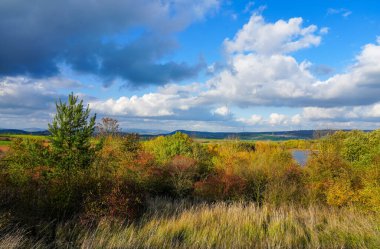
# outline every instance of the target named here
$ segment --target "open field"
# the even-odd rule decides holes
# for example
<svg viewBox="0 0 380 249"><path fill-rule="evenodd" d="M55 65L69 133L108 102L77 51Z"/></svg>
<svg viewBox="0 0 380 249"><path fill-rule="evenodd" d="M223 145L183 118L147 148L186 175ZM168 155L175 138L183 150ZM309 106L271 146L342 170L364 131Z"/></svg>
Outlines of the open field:
<svg viewBox="0 0 380 249"><path fill-rule="evenodd" d="M1 133L0 138L14 138L12 139L16 138L29 139L46 140L48 139L48 136L36 135L26 135L10 134L2 134Z"/></svg>

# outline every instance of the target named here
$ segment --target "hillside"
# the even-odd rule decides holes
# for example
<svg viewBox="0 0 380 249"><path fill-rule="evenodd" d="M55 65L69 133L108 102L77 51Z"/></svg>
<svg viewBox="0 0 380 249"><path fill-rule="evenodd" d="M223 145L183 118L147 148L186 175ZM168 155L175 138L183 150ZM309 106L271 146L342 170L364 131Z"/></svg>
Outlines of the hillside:
<svg viewBox="0 0 380 249"><path fill-rule="evenodd" d="M320 137L329 133L334 133L336 130L299 130L291 131L259 132L212 132L200 131L178 130L171 132L148 130L141 129L137 130L127 130L122 132L122 134L127 134L132 132L140 134L144 138L152 138L158 136L163 136L172 135L179 132L186 134L193 138L200 139L232 139L236 138L242 140L272 140L276 141L294 139L311 139L316 137ZM39 135L50 135L49 131L45 130L35 131L29 131L26 129L0 129L0 134Z"/></svg>

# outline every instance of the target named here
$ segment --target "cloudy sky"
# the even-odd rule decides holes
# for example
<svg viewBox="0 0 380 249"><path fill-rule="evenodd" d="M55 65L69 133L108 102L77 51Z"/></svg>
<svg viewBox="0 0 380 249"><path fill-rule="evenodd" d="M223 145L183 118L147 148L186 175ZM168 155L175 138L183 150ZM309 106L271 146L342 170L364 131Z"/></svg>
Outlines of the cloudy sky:
<svg viewBox="0 0 380 249"><path fill-rule="evenodd" d="M310 129L375 129L380 127L380 1L311 0L307 1L277 0L234 1L230 0L66 0L0 0L0 128L45 128L55 114L55 103L60 97L63 101L71 91L79 95L99 117L108 116L118 119L123 128L158 129L171 131L177 129L209 131L264 131Z"/></svg>

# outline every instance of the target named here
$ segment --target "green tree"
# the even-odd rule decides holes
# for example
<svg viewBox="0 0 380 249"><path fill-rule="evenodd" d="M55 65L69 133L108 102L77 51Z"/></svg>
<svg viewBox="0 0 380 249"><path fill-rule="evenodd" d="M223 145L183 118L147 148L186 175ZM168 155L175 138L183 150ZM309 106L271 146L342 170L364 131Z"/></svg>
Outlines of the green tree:
<svg viewBox="0 0 380 249"><path fill-rule="evenodd" d="M56 163L65 170L70 170L74 168L85 168L89 166L94 158L95 154L95 148L91 144L90 140L95 128L96 114L90 117L90 110L88 106L85 109L83 105L83 100L78 101L78 97L71 93L68 98L68 102L66 104L60 100L56 104L57 112L51 125L49 123L49 130L51 134L51 139L54 157L57 161Z"/></svg>

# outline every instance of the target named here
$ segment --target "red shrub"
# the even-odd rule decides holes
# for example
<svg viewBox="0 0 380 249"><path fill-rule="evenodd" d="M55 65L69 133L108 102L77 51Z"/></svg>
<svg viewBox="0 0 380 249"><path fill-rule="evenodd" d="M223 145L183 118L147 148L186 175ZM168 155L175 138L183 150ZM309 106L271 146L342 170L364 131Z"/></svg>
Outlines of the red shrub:
<svg viewBox="0 0 380 249"><path fill-rule="evenodd" d="M195 171L196 161L196 160L191 158L179 155L176 155L172 160L169 166L170 166L170 171L175 174L177 172Z"/></svg>
<svg viewBox="0 0 380 249"><path fill-rule="evenodd" d="M144 204L145 198L142 190L134 183L123 180L116 179L113 181L105 181L100 184L96 190L89 193L85 201L85 211L81 218L82 222L85 223L95 221L102 217L106 217L121 218L127 221L131 221L141 216L144 210Z"/></svg>
<svg viewBox="0 0 380 249"><path fill-rule="evenodd" d="M242 197L244 192L246 183L244 179L236 175L225 173L227 172L220 171L215 175L207 177L205 180L197 182L194 186L195 190L197 196L204 198L208 200L220 200L237 199Z"/></svg>

